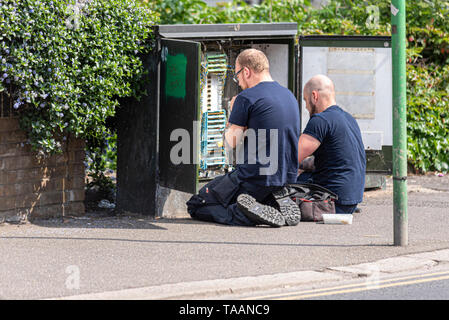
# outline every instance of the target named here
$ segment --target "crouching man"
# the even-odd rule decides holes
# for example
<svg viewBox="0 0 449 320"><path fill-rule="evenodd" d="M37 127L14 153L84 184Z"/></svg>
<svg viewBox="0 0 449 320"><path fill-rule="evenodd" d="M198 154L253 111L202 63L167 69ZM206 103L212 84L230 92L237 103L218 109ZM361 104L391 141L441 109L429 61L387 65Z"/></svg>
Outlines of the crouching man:
<svg viewBox="0 0 449 320"><path fill-rule="evenodd" d="M252 226L262 224L278 227L286 224L295 226L299 221L298 208L288 203L279 205L272 193L281 192L284 184L296 182L299 164L298 160L299 118L298 102L290 91L271 78L268 60L264 53L255 49L248 49L241 52L236 59L234 80L243 90L240 94L233 98L230 105L231 110L225 135L225 143L231 148L237 148L236 167L234 171L211 181L187 202L188 212L195 219L230 225Z"/></svg>

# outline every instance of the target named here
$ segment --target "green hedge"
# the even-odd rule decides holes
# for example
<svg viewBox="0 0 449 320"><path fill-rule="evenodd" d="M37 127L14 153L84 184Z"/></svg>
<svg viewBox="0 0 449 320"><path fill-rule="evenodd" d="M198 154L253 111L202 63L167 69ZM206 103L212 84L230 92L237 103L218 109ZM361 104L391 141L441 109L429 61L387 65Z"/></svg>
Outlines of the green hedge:
<svg viewBox="0 0 449 320"><path fill-rule="evenodd" d="M12 95L14 102L14 108L19 112L21 128L27 131L30 145L42 155L61 152L61 145L69 134L86 140L91 162L91 169L101 175L101 170L105 167L103 152L112 134L105 124L106 119L115 114L115 109L118 105L118 98L131 96L138 97L144 93L140 82L144 73L140 56L150 51L153 45L151 27L156 23L157 15L152 11L131 0L90 0L86 1L52 0L0 0L0 91L5 91Z"/></svg>
<svg viewBox="0 0 449 320"><path fill-rule="evenodd" d="M435 1L407 1L408 63L407 67L408 87L408 161L419 172L435 171L449 172L449 118L448 92L449 26L447 19L449 12L449 1L433 0ZM353 0L334 0L322 9L313 9L308 0L265 0L261 5L249 6L244 1L235 1L216 7L209 7L201 0L157 0L147 3L161 14L161 23L167 24L184 23L224 23L297 22L300 34L382 35L390 35L391 25L390 1L380 0L365 1Z"/></svg>
<svg viewBox="0 0 449 320"><path fill-rule="evenodd" d="M159 23L247 23L297 21L300 34L341 34L388 35L390 31L390 1L331 1L329 5L321 9L313 9L307 0L271 0L255 6L248 6L242 0L212 8L199 0L155 0L151 1L107 0L72 1L68 0L30 0L26 1L0 0L0 92L13 87L14 108L19 112L22 128L28 133L29 143L43 154L60 152L61 143L69 133L87 140L89 166L93 179L103 186L111 186L103 173L106 168L115 169L115 136L105 124L106 118L114 115L118 105L117 98L128 96L140 97L143 93L141 81L144 71L139 57L152 49L151 25ZM409 162L418 172L435 171L448 172L449 157L448 90L449 26L445 20L449 13L449 1L407 1L408 59L408 142Z"/></svg>

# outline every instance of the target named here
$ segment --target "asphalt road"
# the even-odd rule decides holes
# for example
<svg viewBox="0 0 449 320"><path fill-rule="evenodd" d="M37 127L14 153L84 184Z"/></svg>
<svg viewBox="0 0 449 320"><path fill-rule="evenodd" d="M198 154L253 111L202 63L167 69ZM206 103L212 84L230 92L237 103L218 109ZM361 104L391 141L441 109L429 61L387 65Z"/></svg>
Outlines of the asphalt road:
<svg viewBox="0 0 449 320"><path fill-rule="evenodd" d="M232 296L236 299L253 300L449 300L449 269L447 265L444 269L438 268L430 271L403 273L394 276L370 277L353 280L340 281L324 285L314 285L295 288L279 289L255 292L249 294L237 296ZM226 296L222 299L229 299L231 296Z"/></svg>
<svg viewBox="0 0 449 320"><path fill-rule="evenodd" d="M381 287L377 289L362 290L354 293L346 293L332 294L320 297L310 298L308 299L319 300L449 300L449 279L447 278L443 280L429 278L425 279L416 279L416 281L423 280L427 280L428 282L410 284L406 285L399 283L389 283L384 285L395 285L390 287Z"/></svg>

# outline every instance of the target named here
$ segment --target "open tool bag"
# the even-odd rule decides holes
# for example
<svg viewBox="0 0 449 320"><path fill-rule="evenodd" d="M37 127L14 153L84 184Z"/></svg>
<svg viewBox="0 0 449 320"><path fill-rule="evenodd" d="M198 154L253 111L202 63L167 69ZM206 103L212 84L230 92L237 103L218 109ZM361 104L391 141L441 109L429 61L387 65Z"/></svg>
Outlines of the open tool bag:
<svg viewBox="0 0 449 320"><path fill-rule="evenodd" d="M299 206L301 213L301 221L313 221L318 222L323 221L322 214L336 214L335 206L335 202L339 197L333 192L321 186L314 184L290 184L286 187L290 188L289 197Z"/></svg>

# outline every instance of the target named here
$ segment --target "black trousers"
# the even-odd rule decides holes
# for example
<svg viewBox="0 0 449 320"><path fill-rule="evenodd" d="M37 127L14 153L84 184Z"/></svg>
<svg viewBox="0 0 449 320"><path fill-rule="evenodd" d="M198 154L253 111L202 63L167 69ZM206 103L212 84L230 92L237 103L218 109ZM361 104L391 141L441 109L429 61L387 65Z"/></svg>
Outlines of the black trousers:
<svg viewBox="0 0 449 320"><path fill-rule="evenodd" d="M229 225L246 226L254 226L255 224L244 215L238 207L236 201L237 197L241 194L248 194L255 198L258 202L270 205L274 205L274 199L271 193L280 187L269 187L256 185L239 179L236 170L223 176L218 177L211 181L201 188L198 194L191 197L187 204L188 211L193 219L212 222Z"/></svg>

